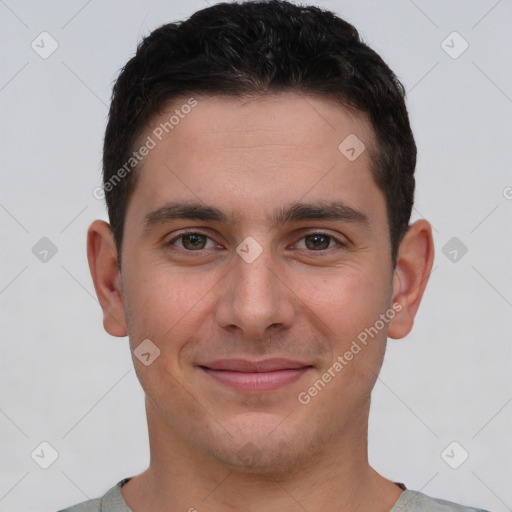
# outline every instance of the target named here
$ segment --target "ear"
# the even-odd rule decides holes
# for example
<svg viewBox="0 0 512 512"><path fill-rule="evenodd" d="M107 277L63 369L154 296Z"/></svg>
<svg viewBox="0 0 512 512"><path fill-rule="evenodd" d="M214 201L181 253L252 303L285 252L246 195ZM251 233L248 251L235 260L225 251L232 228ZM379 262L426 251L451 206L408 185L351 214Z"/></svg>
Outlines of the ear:
<svg viewBox="0 0 512 512"><path fill-rule="evenodd" d="M405 337L411 331L418 308L431 272L434 256L434 247L431 226L425 219L417 221L410 226L399 247L397 261L393 277L393 299L394 309L398 312L390 323L389 327L388 336L396 339Z"/></svg>
<svg viewBox="0 0 512 512"><path fill-rule="evenodd" d="M87 236L87 253L89 266L97 296L103 311L103 324L106 331L113 336L122 337L127 335L124 306L122 301L121 286L121 277L117 262L117 252L110 224L100 220L96 220L90 225Z"/></svg>

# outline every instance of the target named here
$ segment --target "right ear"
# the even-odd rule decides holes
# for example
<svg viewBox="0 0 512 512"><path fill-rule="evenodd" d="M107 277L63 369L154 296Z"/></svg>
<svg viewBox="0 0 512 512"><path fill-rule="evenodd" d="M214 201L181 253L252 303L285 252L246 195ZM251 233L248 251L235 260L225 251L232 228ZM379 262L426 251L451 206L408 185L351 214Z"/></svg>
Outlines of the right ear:
<svg viewBox="0 0 512 512"><path fill-rule="evenodd" d="M103 311L103 324L106 331L113 336L122 337L127 335L124 306L122 301L121 278L117 260L117 252L111 227L108 223L97 219L89 226L87 237L87 255L90 270L97 296Z"/></svg>

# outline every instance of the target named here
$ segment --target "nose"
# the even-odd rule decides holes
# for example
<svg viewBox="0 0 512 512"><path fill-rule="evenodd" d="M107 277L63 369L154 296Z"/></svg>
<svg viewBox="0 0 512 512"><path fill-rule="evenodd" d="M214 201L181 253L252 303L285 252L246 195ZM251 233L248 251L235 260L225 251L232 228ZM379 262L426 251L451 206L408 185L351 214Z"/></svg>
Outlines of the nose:
<svg viewBox="0 0 512 512"><path fill-rule="evenodd" d="M248 263L240 257L236 256L233 270L226 275L220 286L216 312L216 322L222 328L232 332L239 331L240 336L245 339L262 340L273 329L287 329L293 324L296 312L294 301L294 294L282 272L272 260L271 256L267 256L264 251L255 261Z"/></svg>

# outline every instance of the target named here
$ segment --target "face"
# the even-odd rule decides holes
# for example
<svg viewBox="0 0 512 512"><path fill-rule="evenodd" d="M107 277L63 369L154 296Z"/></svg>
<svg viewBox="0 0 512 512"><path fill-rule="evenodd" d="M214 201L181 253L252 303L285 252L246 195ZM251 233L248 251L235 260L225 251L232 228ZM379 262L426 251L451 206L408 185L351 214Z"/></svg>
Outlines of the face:
<svg viewBox="0 0 512 512"><path fill-rule="evenodd" d="M197 97L194 108L179 110L182 114L169 133L158 129L188 98L176 102L151 122L141 140L151 137L156 143L138 167L138 181L127 210L122 251L122 303L132 352L145 340L146 365L133 356L136 372L145 391L150 427L183 443L201 456L213 458L227 465L260 472L269 467L287 469L321 454L360 431L367 418L370 393L382 362L387 333L393 316L393 273L385 199L372 178L369 153L373 148L372 133L364 118L324 99L285 93L243 101L235 98ZM362 146L354 146L355 135L367 148L354 159ZM338 147L350 135L352 144Z"/></svg>

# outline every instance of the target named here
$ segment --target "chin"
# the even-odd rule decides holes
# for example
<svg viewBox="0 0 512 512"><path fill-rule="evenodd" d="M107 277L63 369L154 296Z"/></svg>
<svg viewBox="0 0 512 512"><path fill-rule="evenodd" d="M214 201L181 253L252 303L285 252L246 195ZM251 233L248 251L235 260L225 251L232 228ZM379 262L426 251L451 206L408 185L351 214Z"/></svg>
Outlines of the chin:
<svg viewBox="0 0 512 512"><path fill-rule="evenodd" d="M311 462L319 455L323 445L321 438L318 434L311 432L308 425L299 426L285 420L285 416L267 415L257 418L255 414L251 414L242 420L238 417L236 424L227 429L229 433L222 436L214 445L210 444L207 449L217 460L234 471L265 476L276 476L280 474L288 474L296 468L302 468L310 466Z"/></svg>

